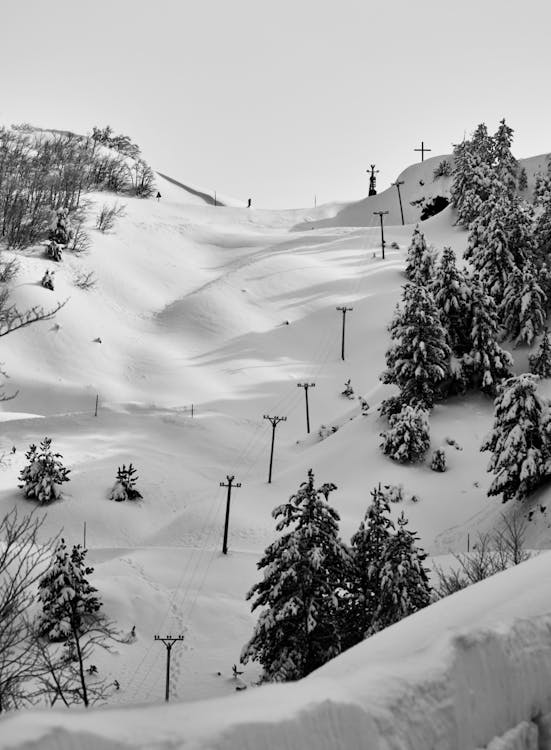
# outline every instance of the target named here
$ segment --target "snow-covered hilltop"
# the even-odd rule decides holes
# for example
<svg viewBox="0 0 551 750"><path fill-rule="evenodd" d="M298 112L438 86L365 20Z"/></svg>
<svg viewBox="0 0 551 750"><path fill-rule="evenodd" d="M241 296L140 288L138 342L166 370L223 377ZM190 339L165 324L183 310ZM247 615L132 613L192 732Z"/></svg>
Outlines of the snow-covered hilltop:
<svg viewBox="0 0 551 750"><path fill-rule="evenodd" d="M376 485L403 486L402 501L390 506L394 520L403 511L431 556L467 552L478 534L500 528L517 508L486 495L492 481L481 445L492 426L493 399L474 391L436 403L430 417L430 449L446 448L447 471L431 471L429 461L407 466L392 461L380 451L381 433L388 425L376 408L397 389L380 381L390 340L388 327L405 284L406 253L416 224L437 198L450 200L452 156L436 156L399 174L404 226L396 186L357 202L282 211L259 210L243 201L217 195L174 178L156 175L159 199L94 190L87 192L84 225L92 243L85 253L66 252L56 265L38 244L22 250L2 250L3 260L18 259L19 272L10 286L13 302L23 309L68 301L52 321L35 324L3 338L2 361L18 399L2 406L0 514L32 507L17 486L28 446L48 436L71 471L62 499L49 506L43 531L63 534L69 545L85 541L106 613L124 633L135 633L112 654L98 654L95 665L103 678L118 685L101 717L76 710L24 713L0 722L0 748L280 748L529 748L546 747L551 735L551 694L547 678L551 664L548 553L425 609L362 642L298 683L252 689L259 667L247 664L241 676L231 674L256 620L244 595L258 579L257 560L275 535L272 508L286 501L313 468L318 483L335 483L331 501L341 517L340 532L346 542L357 529ZM419 225L439 256L446 245L462 256L469 238L450 205ZM545 486L523 502L528 548L551 547L551 506ZM137 504L109 500L118 466L136 466L143 501ZM172 653L171 707L128 708L163 701L165 651L154 635L184 634ZM525 197L533 197L537 174L547 169L547 154L519 161L526 172ZM228 556L221 552L228 475L241 483L232 496ZM287 417L277 426L272 483L267 483L271 427L263 415ZM125 207L109 232L95 227L102 207ZM528 348L514 349L514 374L528 371ZM303 389L296 384L314 382L309 398L310 435L306 431ZM363 416L361 401L341 395L347 380L371 408ZM342 305L352 307L346 318L346 360L341 359ZM378 211L385 211L386 254L381 259ZM47 268L55 268L55 290L40 286ZM541 396L551 395L546 381L538 385ZM92 273L94 284L78 283Z"/></svg>

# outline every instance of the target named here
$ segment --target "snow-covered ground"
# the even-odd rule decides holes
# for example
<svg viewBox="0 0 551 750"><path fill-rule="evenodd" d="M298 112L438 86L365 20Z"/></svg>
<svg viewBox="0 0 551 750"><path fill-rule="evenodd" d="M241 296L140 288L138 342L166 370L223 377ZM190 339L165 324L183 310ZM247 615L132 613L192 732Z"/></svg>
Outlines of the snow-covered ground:
<svg viewBox="0 0 551 750"><path fill-rule="evenodd" d="M155 703L164 696L164 649L152 636L183 632L185 643L174 648L171 692L174 700L195 701L235 693L231 670L255 622L244 596L257 577L256 560L275 534L270 510L295 491L311 466L318 482L332 481L339 487L331 498L341 515L343 536L348 540L364 515L371 489L380 482L398 484L421 501L399 504L431 554L465 551L469 538L500 523L501 514L518 510L486 497L488 457L478 449L491 424L492 402L480 395L454 399L436 407L431 417L432 448L445 446L450 470L438 475L426 465L398 467L381 454L377 405L390 389L379 382L388 343L387 326L404 282L403 264L413 225L402 226L395 187L355 204L330 204L313 209L276 211L214 206L175 182L157 178L162 201L125 198L126 216L105 236L93 229L97 207L116 200L104 194L91 195L89 226L94 242L88 255L66 257L56 269L55 293L38 285L46 267L54 266L38 248L24 253L13 296L21 307L69 300L56 319L4 337L2 360L11 377L7 387L21 390L17 400L3 404L1 448L6 452L0 473L0 512L29 505L16 486L27 445L49 435L71 472L64 499L48 508L46 532L62 531L69 544L81 541L86 521L87 545L106 612L124 631L136 625L137 640L112 657L96 659L101 673L121 682L110 704ZM431 680L448 681L450 660L476 662L480 650L453 639L454 613L462 612L457 632L489 633L488 685L510 679L498 651L517 637L537 652L550 623L535 618L549 611L549 585L543 557L521 568L533 571L535 595L526 592L531 574L512 571L495 590L500 606L490 607L494 582L485 583L481 593L462 594L410 619L427 625L426 641L417 641L424 626L403 622L336 660L301 684L245 693L226 703L110 715L133 725L139 733L146 715L182 739L168 747L357 747L355 737L378 737L370 706L397 706L399 674L414 695L423 654L430 669L418 703L408 703L421 725L431 699L445 717L457 710L453 693L433 691ZM406 169L401 177L406 222L417 221L420 212L409 201L448 192L449 180L432 181L432 171L443 156ZM422 224L429 241L462 252L467 238L448 209ZM138 470L144 500L137 505L107 500L118 466L131 461ZM542 490L525 510L540 506L529 525L528 545L535 548L551 546L551 508ZM361 745L371 747L480 747L514 725L497 722L465 744L439 744L421 733L418 744ZM230 473L243 485L233 492L228 556L220 554L226 490L219 486ZM263 721L273 722L275 704L290 733L286 744L264 744ZM288 417L277 428L273 483L266 484L271 431L264 414ZM371 406L369 417L361 417L359 403L340 396L347 378ZM380 231L374 210L389 210L386 259L380 258ZM345 304L355 309L347 315L346 362L340 359L341 314L334 308ZM95 272L97 287L86 292L72 285L75 274L83 270ZM349 745L328 744L333 726L354 726ZM22 727L27 719L18 717L0 725L0 746ZM303 380L317 383L309 393L312 433L306 435ZM83 737L66 747L116 747ZM299 712L317 744L300 741ZM338 431L321 442L317 433L321 424L339 426ZM526 370L526 351L515 350L516 371ZM253 706L261 728L241 725ZM530 180L545 156L526 161ZM257 675L250 666L241 679L248 685ZM58 720L36 715L36 726ZM456 440L462 450L446 445L446 437ZM96 394L101 408L94 418ZM386 674L380 684L372 674Z"/></svg>

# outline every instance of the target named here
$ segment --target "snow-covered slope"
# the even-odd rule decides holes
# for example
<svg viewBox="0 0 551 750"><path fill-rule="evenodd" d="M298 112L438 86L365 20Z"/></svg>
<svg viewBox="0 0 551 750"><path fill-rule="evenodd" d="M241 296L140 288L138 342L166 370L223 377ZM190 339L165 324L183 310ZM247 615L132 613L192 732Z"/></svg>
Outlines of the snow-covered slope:
<svg viewBox="0 0 551 750"><path fill-rule="evenodd" d="M551 580L548 574L550 552L428 607L365 641L298 683L263 687L220 700L165 707L94 712L37 712L13 717L1 724L0 749L85 750L146 750L212 750L407 750L478 750L545 750L551 747L551 642Z"/></svg>
<svg viewBox="0 0 551 750"><path fill-rule="evenodd" d="M483 397L456 398L436 407L431 418L432 448L446 443L450 471L438 475L426 466L395 466L378 449L383 425L375 407L390 389L379 382L388 341L387 327L404 281L403 265L413 226L400 226L397 212L386 218L387 259L381 260L379 226L371 226L371 208L397 211L396 188L351 206L334 204L306 210L272 211L208 205L177 185L164 181L161 201L126 198L126 214L108 235L93 229L98 206L115 199L105 194L92 194L88 224L94 242L89 254L55 265L37 248L23 254L13 296L21 307L69 299L55 321L28 328L3 338L2 360L11 377L8 386L21 389L16 401L3 404L1 448L7 453L0 474L0 514L14 506L29 508L16 486L26 447L48 434L72 471L64 500L49 507L45 531L63 530L68 543L80 542L85 520L89 553L107 613L125 630L136 624L138 639L113 658L97 657L101 673L121 683L111 703L153 702L163 697L164 666L154 633L185 632L185 646L173 655L173 697L190 700L234 692L231 669L254 623L244 595L256 579L255 561L274 533L271 509L295 491L311 466L318 481L338 484L332 499L341 515L343 536L348 539L364 515L371 489L379 483L403 483L407 494L422 498L399 505L432 553L465 551L468 540L516 510L486 497L489 478L479 445L491 422L492 403ZM118 466L133 461L145 501L136 506L107 500ZM467 235L455 225L451 208L422 224L430 242L463 251ZM551 544L547 493L543 490L528 507L542 505L529 526L529 544L545 548ZM226 491L218 485L229 473L242 483L232 501L229 556L220 553ZM271 430L263 414L287 416L277 429L273 483L266 484ZM340 396L346 379L372 404L369 417L361 417L358 403ZM435 166L428 160L403 172L412 186L428 178ZM306 434L303 391L296 384L306 378L317 385L310 393L311 435ZM334 307L345 304L355 308L347 317L346 362L340 358L341 316ZM74 275L92 269L99 282L87 292L72 285ZM38 283L47 266L57 270L54 294ZM338 432L321 442L316 432L322 423L339 426ZM514 352L518 371L526 368L526 352ZM447 437L457 440L462 450L447 446ZM251 682L257 673L250 667L243 680ZM93 416L96 394L101 402L98 417ZM404 188L407 201L418 193Z"/></svg>

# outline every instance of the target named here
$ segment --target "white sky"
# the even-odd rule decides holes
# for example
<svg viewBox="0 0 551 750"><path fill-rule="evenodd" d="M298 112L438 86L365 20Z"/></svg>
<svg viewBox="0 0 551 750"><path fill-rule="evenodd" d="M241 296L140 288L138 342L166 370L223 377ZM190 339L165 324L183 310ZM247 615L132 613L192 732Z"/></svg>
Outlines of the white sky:
<svg viewBox="0 0 551 750"><path fill-rule="evenodd" d="M212 0L49 0L16 0L2 4L2 41L0 45L0 122L22 122L83 132L108 124L136 141L153 167L181 180L242 198L253 197L253 206L274 207L303 206L333 200L360 198L368 192L367 166L374 161L380 170L378 188L382 189L418 156L413 151L423 139L435 155L444 153L482 120L494 131L503 115L515 129L515 155L526 156L551 150L550 108L548 89L551 52L549 41L551 15L548 0Z"/></svg>

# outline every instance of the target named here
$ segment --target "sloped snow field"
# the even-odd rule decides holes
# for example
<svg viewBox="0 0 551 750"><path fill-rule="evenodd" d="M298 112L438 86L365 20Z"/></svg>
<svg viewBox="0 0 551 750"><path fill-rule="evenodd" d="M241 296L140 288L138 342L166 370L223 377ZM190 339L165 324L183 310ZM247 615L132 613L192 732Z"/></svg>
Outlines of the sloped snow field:
<svg viewBox="0 0 551 750"><path fill-rule="evenodd" d="M69 300L56 319L4 337L2 359L18 398L3 405L0 511L30 507L16 486L27 445L49 435L72 473L62 501L48 508L46 532L62 532L69 544L82 541L85 522L88 548L105 611L124 633L136 625L136 642L120 646L116 656L96 658L100 673L121 683L104 714L33 712L0 723L0 748L478 748L514 729L500 747L544 747L545 714L551 711L551 589L548 554L436 605L375 636L300 683L235 693L236 686L252 684L258 673L250 666L236 683L231 670L255 623L244 595L257 579L256 560L275 534L271 509L289 497L313 468L318 483L333 481L339 489L331 497L341 516L343 537L350 538L365 513L371 489L379 483L402 484L409 499L393 508L397 516L403 509L432 556L466 551L467 543L517 509L486 498L488 458L478 448L491 423L492 402L480 396L454 399L436 407L431 418L431 448L446 446L449 470L440 475L427 466L398 467L380 453L377 406L390 389L379 382L389 341L387 328L404 282L403 265L414 222L402 227L394 188L354 204L333 204L305 210L271 211L210 205L184 186L158 177L162 201L125 198L126 214L105 236L93 228L98 207L115 199L105 194L90 195L89 222L93 243L89 253L57 263L55 293L38 284L50 262L39 247L24 254L13 295L20 307ZM442 157L434 157L403 172L405 221L416 222L419 213L410 200L448 192L447 180L432 183L432 171ZM449 244L461 255L467 239L449 209L422 224L428 240L439 248ZM115 503L107 499L119 465L131 462L137 467L143 503ZM544 490L528 506L538 508L528 529L530 547L551 547L551 509ZM124 705L163 703L165 652L153 635L185 634L173 650L171 696L176 705L135 711ZM227 474L242 484L233 490L228 556L221 554ZM288 417L277 426L272 484L267 483L271 428L263 415ZM372 211L389 209L386 259L381 260L378 219ZM372 408L362 417L359 402L340 396L347 378ZM85 292L73 285L75 273L94 270L97 286ZM346 317L346 361L341 361L341 305L355 308ZM309 392L311 433L306 432L304 393L297 382L316 383ZM526 370L526 351L514 350L517 372ZM525 160L531 179L546 156ZM322 424L339 428L323 441L317 433ZM208 699L224 700L185 705L176 702Z"/></svg>

